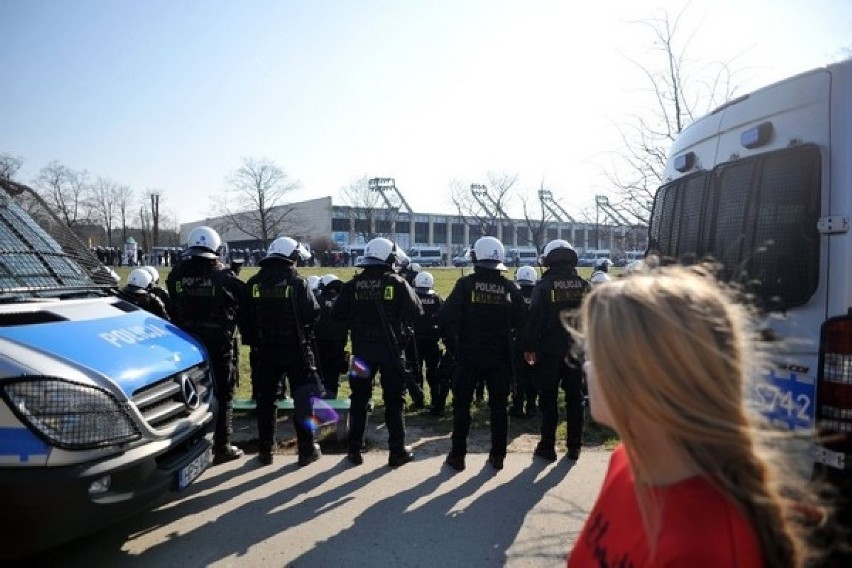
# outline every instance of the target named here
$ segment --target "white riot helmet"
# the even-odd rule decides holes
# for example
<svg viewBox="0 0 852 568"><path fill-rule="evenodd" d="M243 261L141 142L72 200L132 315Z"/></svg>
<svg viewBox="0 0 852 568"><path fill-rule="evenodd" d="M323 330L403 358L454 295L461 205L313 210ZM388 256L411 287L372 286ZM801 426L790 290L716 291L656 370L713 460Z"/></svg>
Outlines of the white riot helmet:
<svg viewBox="0 0 852 568"><path fill-rule="evenodd" d="M576 267L578 262L578 256L572 245L567 241L560 239L556 239L549 242L545 247L543 254L543 262L544 266L551 267L560 264L567 264Z"/></svg>
<svg viewBox="0 0 852 568"><path fill-rule="evenodd" d="M158 270L153 266L143 266L142 268L147 271L151 275L152 279L152 284L154 285L158 284L160 280L160 276Z"/></svg>
<svg viewBox="0 0 852 568"><path fill-rule="evenodd" d="M532 286L536 284L538 277L536 270L530 266L522 266L515 272L515 280L519 285L526 286Z"/></svg>
<svg viewBox="0 0 852 568"><path fill-rule="evenodd" d="M426 270L422 272L418 272L414 279L413 284L415 288L420 288L428 290L432 289L434 285L434 278L432 274Z"/></svg>
<svg viewBox="0 0 852 568"><path fill-rule="evenodd" d="M593 287L610 281L611 279L607 273L603 271L595 271L589 280Z"/></svg>
<svg viewBox="0 0 852 568"><path fill-rule="evenodd" d="M279 237L272 242L268 248L266 257L263 260L274 258L286 260L292 263L296 262L300 259L304 261L310 258L310 255L303 245L290 237Z"/></svg>
<svg viewBox="0 0 852 568"><path fill-rule="evenodd" d="M330 273L329 274L323 275L320 280L321 286L325 287L334 282L342 282L339 277L334 274Z"/></svg>
<svg viewBox="0 0 852 568"><path fill-rule="evenodd" d="M391 267L396 261L398 257L402 256L393 242L385 238L379 237L371 240L367 243L362 260L358 264L358 266L369 266L384 265Z"/></svg>
<svg viewBox="0 0 852 568"><path fill-rule="evenodd" d="M479 238L475 243L471 254L472 260L477 267L493 270L505 271L508 268L503 264L505 253L504 245L496 238L491 236L485 236Z"/></svg>
<svg viewBox="0 0 852 568"><path fill-rule="evenodd" d="M129 291L136 293L145 293L151 285L153 281L151 274L143 268L134 269L129 275L127 286L131 288Z"/></svg>
<svg viewBox="0 0 852 568"><path fill-rule="evenodd" d="M311 291L316 291L318 288L321 281L320 277L315 275L311 275L306 278L308 286Z"/></svg>
<svg viewBox="0 0 852 568"><path fill-rule="evenodd" d="M207 226L199 226L191 230L187 238L188 255L210 259L214 259L218 258L218 252L222 243L219 234L213 229Z"/></svg>
<svg viewBox="0 0 852 568"><path fill-rule="evenodd" d="M645 261L642 259L637 259L627 264L624 269L624 274L627 275L635 273L642 272L646 270Z"/></svg>
<svg viewBox="0 0 852 568"><path fill-rule="evenodd" d="M614 263L608 258L598 258L595 263L595 269L600 271L607 272L610 267Z"/></svg>
<svg viewBox="0 0 852 568"><path fill-rule="evenodd" d="M415 273L419 273L422 271L422 267L419 263L413 262L409 264L408 269L411 272Z"/></svg>

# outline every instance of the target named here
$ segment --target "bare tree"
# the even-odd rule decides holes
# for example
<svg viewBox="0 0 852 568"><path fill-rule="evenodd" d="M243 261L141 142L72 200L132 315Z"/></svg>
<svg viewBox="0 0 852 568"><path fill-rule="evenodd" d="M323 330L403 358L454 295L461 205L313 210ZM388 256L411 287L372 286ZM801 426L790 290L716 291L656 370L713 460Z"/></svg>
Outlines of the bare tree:
<svg viewBox="0 0 852 568"><path fill-rule="evenodd" d="M366 175L352 181L340 190L343 202L351 207L351 217L350 222L354 225L353 232L358 235L366 242L377 237L387 237L392 238L395 234L395 224L399 214L399 206L393 206L389 207L381 192L370 187L370 178Z"/></svg>
<svg viewBox="0 0 852 568"><path fill-rule="evenodd" d="M160 212L161 194L160 190L152 189L147 189L141 197L139 203L140 212L138 218L142 230L143 244L143 249L148 250L152 247L159 246L161 217Z"/></svg>
<svg viewBox="0 0 852 568"><path fill-rule="evenodd" d="M701 65L688 59L690 44L697 30L684 30L681 21L686 9L673 16L664 10L656 17L633 23L645 27L651 35L654 63L645 63L628 57L645 78L650 102L650 110L632 116L628 123L619 127L622 150L613 156L612 163L607 167L606 175L616 194L612 202L613 207L625 216L647 225L656 189L662 184L668 150L672 142L681 131L698 116L731 99L734 95L733 76L729 64L717 62Z"/></svg>
<svg viewBox="0 0 852 568"><path fill-rule="evenodd" d="M176 211L169 211L165 214L162 213L159 225L159 244L162 246L169 246L171 247L180 245L180 225L178 215Z"/></svg>
<svg viewBox="0 0 852 568"><path fill-rule="evenodd" d="M310 242L311 251L316 255L320 255L320 259L323 251L329 251L338 249L338 244L327 235L323 235L312 238Z"/></svg>
<svg viewBox="0 0 852 568"><path fill-rule="evenodd" d="M132 204L134 197L134 192L128 185L121 185L117 187L116 196L116 204L118 215L118 219L120 223L122 232L121 243L123 245L127 238L128 221Z"/></svg>
<svg viewBox="0 0 852 568"><path fill-rule="evenodd" d="M235 229L252 238L260 241L264 250L272 240L297 229L298 222L293 214L294 209L287 200L287 195L299 187L299 183L289 179L284 170L272 161L266 158L259 159L248 157L242 160L242 166L226 177L227 189L217 204L218 214L225 218L226 226L218 228L223 230Z"/></svg>
<svg viewBox="0 0 852 568"><path fill-rule="evenodd" d="M21 157L13 156L8 153L0 153L0 179L12 181L17 173L23 165L23 161Z"/></svg>
<svg viewBox="0 0 852 568"><path fill-rule="evenodd" d="M151 246L154 247L159 245L160 213L160 200L161 196L159 190L149 190L147 193L150 203L150 208L152 225L151 238Z"/></svg>
<svg viewBox="0 0 852 568"><path fill-rule="evenodd" d="M479 236L486 235L497 235L497 226L506 221L511 221L506 212L510 203L510 194L518 179L518 175L501 172L488 172L487 177L488 184L474 183L467 186L457 181L451 182L450 187L451 199L459 214L459 219L471 227Z"/></svg>
<svg viewBox="0 0 852 568"><path fill-rule="evenodd" d="M141 234L142 242L137 244L144 251L150 251L151 236L152 216L149 206L149 200L150 192L147 192L140 197L138 205L138 211L136 219L136 223L141 230Z"/></svg>
<svg viewBox="0 0 852 568"><path fill-rule="evenodd" d="M112 247L113 230L117 219L118 209L118 204L121 186L116 182L99 176L92 185L89 195L89 208L93 216L104 228L106 232L108 246Z"/></svg>
<svg viewBox="0 0 852 568"><path fill-rule="evenodd" d="M88 174L85 170L77 171L63 165L57 161L52 161L41 169L35 181L39 193L52 209L69 227L73 227L80 221L86 218L87 193L89 188L88 181Z"/></svg>

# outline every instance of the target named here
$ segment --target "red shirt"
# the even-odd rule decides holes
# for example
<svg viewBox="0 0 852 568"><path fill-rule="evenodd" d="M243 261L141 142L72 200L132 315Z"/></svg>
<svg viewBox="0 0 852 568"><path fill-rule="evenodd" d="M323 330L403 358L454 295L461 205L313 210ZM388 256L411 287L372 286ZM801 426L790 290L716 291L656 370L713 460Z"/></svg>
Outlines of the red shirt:
<svg viewBox="0 0 852 568"><path fill-rule="evenodd" d="M656 489L657 502L662 507L658 542L652 556L642 520L634 487L634 480L624 448L619 445L614 452L599 496L568 558L568 568L595 566L606 567L638 567L642 566L699 568L706 567L763 567L763 560L759 542L750 524L729 499L704 478L694 477Z"/></svg>

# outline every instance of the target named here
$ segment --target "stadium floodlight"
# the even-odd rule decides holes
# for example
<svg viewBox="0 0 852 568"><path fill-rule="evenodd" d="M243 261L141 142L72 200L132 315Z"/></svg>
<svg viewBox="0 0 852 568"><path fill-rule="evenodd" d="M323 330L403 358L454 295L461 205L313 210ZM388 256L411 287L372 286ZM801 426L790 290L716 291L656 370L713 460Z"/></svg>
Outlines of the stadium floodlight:
<svg viewBox="0 0 852 568"><path fill-rule="evenodd" d="M373 191L380 191L386 189L396 189L395 178L370 178L368 184L369 189Z"/></svg>
<svg viewBox="0 0 852 568"><path fill-rule="evenodd" d="M472 183L470 186L471 193L476 197L484 197L487 193L487 186L484 184Z"/></svg>

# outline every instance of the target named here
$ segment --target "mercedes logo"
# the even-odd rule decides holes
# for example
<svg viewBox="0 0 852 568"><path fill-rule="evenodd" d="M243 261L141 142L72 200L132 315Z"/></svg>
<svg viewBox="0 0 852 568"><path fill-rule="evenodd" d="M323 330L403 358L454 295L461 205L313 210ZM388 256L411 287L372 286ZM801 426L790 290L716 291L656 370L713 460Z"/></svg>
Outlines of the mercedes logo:
<svg viewBox="0 0 852 568"><path fill-rule="evenodd" d="M201 401L198 392L197 387L193 380L187 374L182 374L180 377L180 381L181 391L186 407L192 410L194 410L199 407Z"/></svg>

